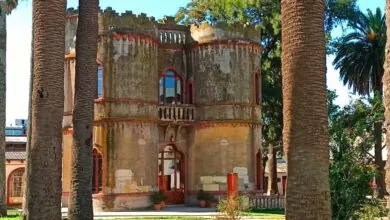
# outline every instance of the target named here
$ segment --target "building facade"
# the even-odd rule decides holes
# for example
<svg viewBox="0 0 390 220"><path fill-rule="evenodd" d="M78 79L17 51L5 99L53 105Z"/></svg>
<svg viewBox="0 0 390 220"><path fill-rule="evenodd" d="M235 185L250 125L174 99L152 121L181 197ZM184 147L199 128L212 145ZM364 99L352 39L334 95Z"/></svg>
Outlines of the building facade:
<svg viewBox="0 0 390 220"><path fill-rule="evenodd" d="M10 126L5 128L6 138L5 136L6 144L5 152L6 166L6 198L7 206L12 207L19 207L22 205L23 195L23 175L25 171L26 163L26 144L27 140L26 133L26 123L17 123L24 120L16 120L15 126Z"/></svg>
<svg viewBox="0 0 390 220"><path fill-rule="evenodd" d="M251 27L231 26L224 24L189 26L177 25L172 17L167 17L160 23L142 13L137 16L128 11L120 14L108 8L99 14L98 73L98 90L95 102L94 149L94 157L93 198L95 211L104 210L123 210L149 206L149 195L154 190L161 189L166 191L169 204L195 204L197 191L202 189L216 195L226 193L227 187L226 174L232 172L238 173L240 190L246 190L252 193L259 193L262 189L262 173L260 149L261 139L260 36L259 31ZM69 193L72 134L72 117L74 86L75 58L74 48L77 23L77 11L69 9L66 30L65 83L65 108L63 124L64 129L63 148L63 203L66 207Z"/></svg>

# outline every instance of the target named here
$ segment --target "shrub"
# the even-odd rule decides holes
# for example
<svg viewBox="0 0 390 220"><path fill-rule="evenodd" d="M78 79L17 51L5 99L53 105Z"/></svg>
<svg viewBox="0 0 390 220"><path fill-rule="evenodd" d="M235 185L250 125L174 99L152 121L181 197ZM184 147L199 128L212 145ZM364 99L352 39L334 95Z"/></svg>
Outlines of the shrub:
<svg viewBox="0 0 390 220"><path fill-rule="evenodd" d="M249 197L245 196L228 196L228 198L219 200L218 209L221 213L222 214L216 218L219 219L226 219L237 220L241 219L242 213L251 209L251 208L249 204Z"/></svg>
<svg viewBox="0 0 390 220"><path fill-rule="evenodd" d="M368 200L367 201L365 204L363 204L359 211L357 211L356 215L356 219L363 220L370 220L375 219L381 217L387 216L388 212L387 207L386 209L385 204L381 203L379 199L373 198Z"/></svg>
<svg viewBox="0 0 390 220"><path fill-rule="evenodd" d="M161 202L166 200L166 196L164 192L165 191L160 190L158 191L152 192L151 196L150 197L151 201L153 204L157 204L161 203Z"/></svg>
<svg viewBox="0 0 390 220"><path fill-rule="evenodd" d="M208 201L210 199L210 195L206 192L203 190L199 190L197 196L197 198L200 202L201 200Z"/></svg>

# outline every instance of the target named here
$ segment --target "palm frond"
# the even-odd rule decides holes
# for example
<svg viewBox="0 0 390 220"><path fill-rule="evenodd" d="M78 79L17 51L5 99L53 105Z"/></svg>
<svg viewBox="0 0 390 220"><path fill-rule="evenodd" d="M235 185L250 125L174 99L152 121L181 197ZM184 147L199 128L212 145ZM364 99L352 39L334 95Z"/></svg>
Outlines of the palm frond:
<svg viewBox="0 0 390 220"><path fill-rule="evenodd" d="M382 84L381 80L383 75L384 51L386 40L386 30L385 17L379 8L374 13L370 10L367 10L367 15L359 11L356 17L357 19L350 25L353 30L341 38L341 43L336 48L336 55L333 64L335 69L339 70L340 78L345 86L346 84L355 93L362 95L369 95L372 90L377 90L382 91Z"/></svg>

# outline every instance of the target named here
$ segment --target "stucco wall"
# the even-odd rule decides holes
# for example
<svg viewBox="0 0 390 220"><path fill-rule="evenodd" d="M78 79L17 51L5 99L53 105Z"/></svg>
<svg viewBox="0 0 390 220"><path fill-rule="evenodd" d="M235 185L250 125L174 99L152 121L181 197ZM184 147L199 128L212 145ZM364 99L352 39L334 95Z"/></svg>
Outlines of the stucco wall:
<svg viewBox="0 0 390 220"><path fill-rule="evenodd" d="M20 168L24 168L25 170L26 165L25 160L7 160L6 165L6 188L7 204L12 205L18 205L22 204L23 198L24 197L12 197L8 196L10 180L10 174Z"/></svg>
<svg viewBox="0 0 390 220"><path fill-rule="evenodd" d="M202 189L206 191L223 191L227 190L226 174L232 172L239 173L239 186L240 190L249 189L254 189L255 183L255 176L253 160L255 159L255 155L253 155L252 134L251 127L247 126L236 126L222 125L222 124L216 127L209 127L197 129L195 133L193 149L194 148L192 163L190 166L194 167L191 182L194 182L191 191Z"/></svg>

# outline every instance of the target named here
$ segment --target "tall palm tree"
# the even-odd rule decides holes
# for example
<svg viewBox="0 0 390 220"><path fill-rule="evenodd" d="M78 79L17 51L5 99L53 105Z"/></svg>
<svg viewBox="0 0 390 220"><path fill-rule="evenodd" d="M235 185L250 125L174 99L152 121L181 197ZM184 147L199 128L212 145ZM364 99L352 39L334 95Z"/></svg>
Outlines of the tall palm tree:
<svg viewBox="0 0 390 220"><path fill-rule="evenodd" d="M374 14L371 10L367 9L367 15L361 12L357 12L356 19L350 23L352 31L348 34L342 37L340 44L335 48L337 49L335 58L333 62L335 69L339 69L340 77L345 85L347 85L356 93L363 95L369 95L373 91L375 100L382 102L383 90L382 78L384 73L384 65L386 37L386 27L385 18L379 7ZM375 163L378 167L380 171L376 179L378 197L383 198L385 191L383 174L384 166L382 155L382 120L374 122L375 145L374 150Z"/></svg>
<svg viewBox="0 0 390 220"><path fill-rule="evenodd" d="M61 219L61 203L62 185L61 181L62 167L62 123L64 99L64 64L63 62L65 50L65 22L66 0L51 0L48 8L48 2L40 0L33 0L34 54L34 74L32 98L32 113L31 145L28 152L27 165L27 183L25 219L32 220L37 219L50 219L57 220Z"/></svg>
<svg viewBox="0 0 390 220"><path fill-rule="evenodd" d="M97 56L98 22L98 10L99 0L79 0L79 11L78 24L76 36L76 47L75 100L73 112L73 127L74 131L73 135L72 156L72 173L69 206L69 220L93 220L92 195L92 146L93 142L92 137L92 133L94 113L94 102L97 92L97 64L96 60Z"/></svg>
<svg viewBox="0 0 390 220"><path fill-rule="evenodd" d="M284 117L283 140L287 161L288 174L286 200L286 219L292 220L313 219L331 219L329 176L329 140L327 116L325 46L324 19L325 0L282 0L282 57L283 113Z"/></svg>
<svg viewBox="0 0 390 220"><path fill-rule="evenodd" d="M385 122L386 130L386 137L387 155L390 155L390 123L388 123L390 121L390 52L389 54L390 48L390 31L386 31L386 35L387 41L385 48L386 48L386 52L384 66L384 78L383 76L384 92L385 118L386 124ZM387 157L386 168L386 188L388 193L390 193L390 156ZM386 17L386 25L390 26L390 0L386 0L386 13L385 11ZM390 204L390 197L388 197L388 199L387 203ZM390 220L390 213L389 211L388 218Z"/></svg>
<svg viewBox="0 0 390 220"><path fill-rule="evenodd" d="M6 187L5 164L5 137L6 115L6 39L7 35L6 24L6 16L17 6L18 2L17 0L8 0L4 1L0 1L0 175L0 216L7 216L6 197L5 193Z"/></svg>

